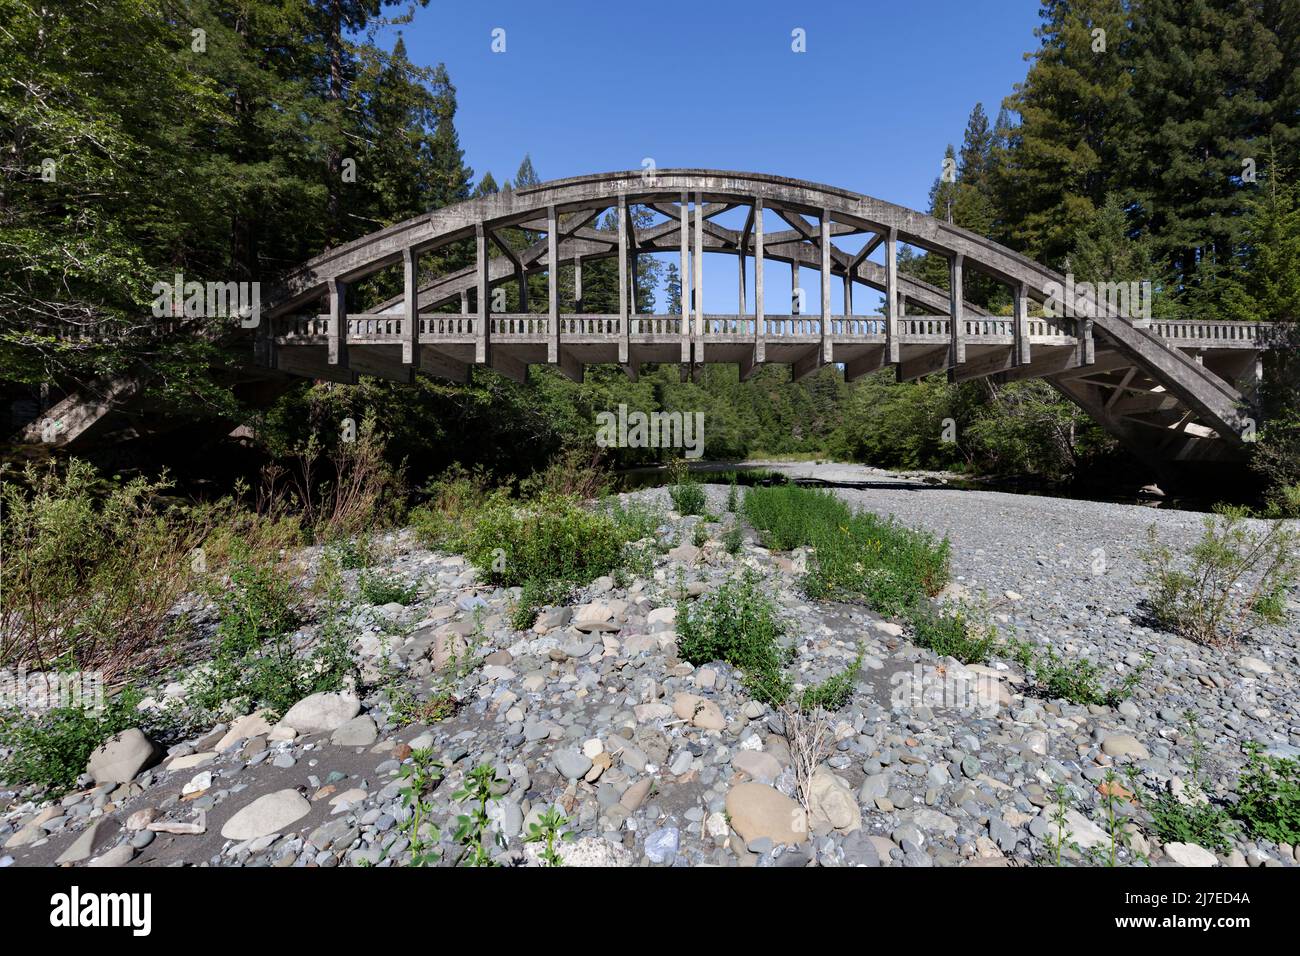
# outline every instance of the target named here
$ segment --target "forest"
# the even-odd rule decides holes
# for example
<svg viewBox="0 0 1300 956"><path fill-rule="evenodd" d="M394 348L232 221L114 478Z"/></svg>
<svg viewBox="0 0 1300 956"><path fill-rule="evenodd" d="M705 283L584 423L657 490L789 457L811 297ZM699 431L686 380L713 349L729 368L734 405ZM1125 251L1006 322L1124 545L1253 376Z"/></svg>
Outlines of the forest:
<svg viewBox="0 0 1300 956"><path fill-rule="evenodd" d="M80 387L126 373L143 377L151 397L187 421L252 422L250 464L300 456L307 442L336 440L321 421L370 420L417 485L454 463L502 476L535 472L558 453L595 449L595 413L617 407L706 413L706 457L815 456L900 468L943 469L1059 480L1127 471L1132 462L1089 418L1042 381L949 384L940 378L897 384L888 370L847 385L834 365L794 385L785 369L766 368L744 383L733 367L708 367L699 382L682 382L677 368L647 368L634 384L616 367L590 369L581 385L541 367L524 386L479 369L468 386L421 378L416 387L369 379L350 387L302 381L269 407L242 407L218 374L247 343L233 337L151 334L149 311L154 280L180 271L235 281L267 280L330 247L449 203L581 170L535 170L524 141L513 177L470 170L456 128L457 90L444 66L412 64L400 37L387 49L378 29L437 14L424 0L413 7L377 0L106 0L97 4L0 2L0 361L7 400ZM1273 351L1265 389L1253 396L1263 425L1252 458L1263 480L1275 488L1300 482L1300 384L1294 322L1300 314L1300 6L1289 0L1046 0L1024 78L993 112L974 102L960 139L937 157L928 211L1082 279L1152 281L1155 316L1290 322L1291 347ZM650 261L638 276L637 309L672 311L680 281L673 266ZM591 311L615 311L618 288L610 262L594 262L584 282L585 303ZM947 264L908 250L901 268L946 288ZM971 279L966 298L1009 315L996 286ZM626 466L655 461L659 449L608 449L607 465ZM154 447L131 468L196 469ZM429 268L462 266L472 251L453 248ZM533 310L545 310L545 278L534 276ZM955 420L957 441L944 441L944 419Z"/></svg>

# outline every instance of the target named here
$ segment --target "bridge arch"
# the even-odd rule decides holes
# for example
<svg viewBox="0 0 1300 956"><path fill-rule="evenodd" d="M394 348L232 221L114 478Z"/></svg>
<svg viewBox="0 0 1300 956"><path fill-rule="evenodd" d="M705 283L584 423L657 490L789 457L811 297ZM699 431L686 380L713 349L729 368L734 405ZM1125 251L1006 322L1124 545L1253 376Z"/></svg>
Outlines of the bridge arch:
<svg viewBox="0 0 1300 956"><path fill-rule="evenodd" d="M530 364L549 363L576 379L589 362L619 362L632 377L642 362L677 362L692 370L707 362L735 362L745 377L766 362L790 364L797 379L828 363L843 364L848 379L890 365L905 379L944 371L955 381L992 375L1003 381L1042 376L1148 462L1231 459L1242 455L1244 419L1239 384L1256 378L1267 329L1264 323L1138 322L1113 314L1089 295L1077 317L1052 317L1037 308L1065 284L1065 277L995 242L934 217L849 190L768 174L692 169L586 175L485 196L430 212L327 251L289 273L264 299L256 351L258 363L293 374L347 381L362 373L408 380L419 371L466 381L473 365L486 365L522 381ZM630 300L636 255L676 252L696 291L684 289L681 315L639 315ZM558 267L608 257L619 263L620 308L615 315L589 313L561 309ZM729 316L704 313L702 255L707 252L738 256L742 291L746 264L753 262L754 303ZM818 270L821 285L802 316L766 311L763 264L772 260ZM490 289L538 273L549 275L547 311L491 312ZM358 313L347 313L346 286L395 265L403 268L403 294ZM951 293L897 272L898 245L916 246L949 260ZM961 298L962 276L971 270L991 277L1012 290L1013 316L993 316ZM420 258L464 239L474 241L475 265L421 282ZM883 316L855 315L851 303L855 283L884 292ZM512 250L497 237L511 227L545 236L523 251ZM638 205L662 214L664 222L637 229L627 213ZM743 229L728 229L712 220L737 208L747 210ZM831 312L831 282L837 277L846 287L842 314ZM617 234L590 227L608 209L617 212ZM791 228L764 235L763 210L771 211ZM866 235L856 254L835 247L837 237ZM434 311L460 299L461 312ZM868 257L881 248L883 264Z"/></svg>

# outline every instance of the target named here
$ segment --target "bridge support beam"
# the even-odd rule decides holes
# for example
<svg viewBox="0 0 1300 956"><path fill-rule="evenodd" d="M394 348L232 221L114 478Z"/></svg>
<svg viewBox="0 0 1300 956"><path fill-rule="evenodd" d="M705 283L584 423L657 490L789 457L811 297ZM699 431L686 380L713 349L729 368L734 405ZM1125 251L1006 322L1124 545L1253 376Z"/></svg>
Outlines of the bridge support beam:
<svg viewBox="0 0 1300 956"><path fill-rule="evenodd" d="M888 230L885 243L885 283L886 287L884 300L886 345L886 362L896 365L901 362L901 344L899 334L900 303L897 276L897 229L891 226Z"/></svg>
<svg viewBox="0 0 1300 956"><path fill-rule="evenodd" d="M1028 290L1024 284L1020 283L1013 290L1013 344L1014 360L1016 365L1028 365L1031 361L1031 347L1028 323Z"/></svg>
<svg viewBox="0 0 1300 956"><path fill-rule="evenodd" d="M328 364L347 368L349 364L347 349L347 328L346 283L339 278L330 278L327 284L327 293L329 306L327 331L328 339L328 349L327 358Z"/></svg>
<svg viewBox="0 0 1300 956"><path fill-rule="evenodd" d="M830 215L828 210L822 209L819 216L821 264L820 271L820 315L821 353L820 360L824 363L830 363L832 356L831 315L831 242Z"/></svg>
<svg viewBox="0 0 1300 956"><path fill-rule="evenodd" d="M488 271L487 236L482 222L475 225L476 253L476 306L477 312L475 324L475 364L486 364L488 355Z"/></svg>
<svg viewBox="0 0 1300 956"><path fill-rule="evenodd" d="M888 351L886 346L875 346L867 353L844 362L844 374L846 382L850 382L887 366Z"/></svg>
<svg viewBox="0 0 1300 956"><path fill-rule="evenodd" d="M692 337L690 328L693 299L691 286L689 215L689 195L683 191L680 198L679 224L680 236L680 263L679 268L681 300L680 310L681 332L681 362L688 366L692 359Z"/></svg>
<svg viewBox="0 0 1300 956"><path fill-rule="evenodd" d="M692 335L694 342L694 362L704 363L703 272L703 209L704 203L702 194L697 192L695 196L694 223L693 273L692 280L695 291L694 304L694 317Z"/></svg>
<svg viewBox="0 0 1300 956"><path fill-rule="evenodd" d="M934 348L930 351L914 357L903 360L897 366L897 380L901 382L914 380L928 375L946 371L950 368L951 346Z"/></svg>
<svg viewBox="0 0 1300 956"><path fill-rule="evenodd" d="M754 255L755 285L755 336L753 361L755 366L761 366L765 360L764 271L763 201L761 197L755 197L754 204L755 250Z"/></svg>
<svg viewBox="0 0 1300 956"><path fill-rule="evenodd" d="M402 363L417 369L420 357L419 344L420 325L418 311L418 256L412 247L406 247L403 252L404 290L403 316Z"/></svg>
<svg viewBox="0 0 1300 956"><path fill-rule="evenodd" d="M619 300L619 324L621 332L619 343L619 363L626 363L628 359L628 327L630 320L629 311L629 263L627 218L628 214L626 194L619 192L616 209L618 240L618 252L617 257Z"/></svg>
<svg viewBox="0 0 1300 956"><path fill-rule="evenodd" d="M548 247L548 317L547 360L548 364L557 364L560 347L560 331L558 290L559 268L558 241L558 219L556 209L553 205L547 209L548 225L547 243Z"/></svg>
<svg viewBox="0 0 1300 956"><path fill-rule="evenodd" d="M966 362L965 347L964 303L963 292L963 275L964 255L957 253L950 258L950 350L949 366L955 368Z"/></svg>

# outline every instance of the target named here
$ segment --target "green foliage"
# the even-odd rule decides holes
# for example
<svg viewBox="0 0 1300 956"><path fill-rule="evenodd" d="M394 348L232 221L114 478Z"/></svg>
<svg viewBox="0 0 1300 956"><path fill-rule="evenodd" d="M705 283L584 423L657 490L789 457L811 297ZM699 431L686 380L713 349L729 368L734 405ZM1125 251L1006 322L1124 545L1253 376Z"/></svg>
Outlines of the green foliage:
<svg viewBox="0 0 1300 956"><path fill-rule="evenodd" d="M605 511L585 509L571 498L545 497L523 506L497 494L484 507L465 541L465 556L494 584L527 586L529 581L581 586L603 575L612 574L625 563L627 535L640 529L636 522L622 524Z"/></svg>
<svg viewBox="0 0 1300 956"><path fill-rule="evenodd" d="M103 709L97 710L84 701L53 708L37 716L15 711L0 714L0 746L13 751L0 765L0 779L14 785L34 784L56 795L72 788L84 770L91 753L101 744L117 733L140 725L144 719L137 708L142 696L137 690L128 689L105 703Z"/></svg>
<svg viewBox="0 0 1300 956"><path fill-rule="evenodd" d="M792 486L751 489L745 498L745 514L751 525L760 531L764 545L775 550L788 550L806 545L813 548L803 586L809 597L861 599L883 615L902 616L921 598L939 592L948 579L949 541L936 542L928 533L907 528L868 512L853 512L832 493Z"/></svg>
<svg viewBox="0 0 1300 956"><path fill-rule="evenodd" d="M694 480L687 479L669 486L668 491L675 511L684 516L703 514L707 504L707 498L703 486Z"/></svg>
<svg viewBox="0 0 1300 956"><path fill-rule="evenodd" d="M1234 644L1258 623L1279 623L1285 619L1287 593L1300 571L1297 534L1288 522L1277 520L1252 528L1246 509L1219 506L1214 514L1204 516L1202 536L1181 561L1158 539L1154 524L1148 530L1148 544L1141 554L1146 564L1150 610L1161 627L1205 644Z"/></svg>
<svg viewBox="0 0 1300 956"><path fill-rule="evenodd" d="M1150 665L1150 659L1132 669L1118 682L1108 686L1102 681L1102 668L1088 658L1067 659L1050 646L1039 648L1026 642L1012 641L1000 648L1020 664L1033 682L1032 689L1040 695L1050 699L1061 698L1082 705L1102 705L1115 707L1131 696L1133 691Z"/></svg>
<svg viewBox="0 0 1300 956"><path fill-rule="evenodd" d="M799 709L805 712L811 712L819 709L832 712L842 709L851 701L857 676L860 671L864 658L863 652L859 652L853 662L847 667L821 683L804 688L799 697Z"/></svg>
<svg viewBox="0 0 1300 956"><path fill-rule="evenodd" d="M736 555L740 550L743 543L743 528L738 524L731 524L724 533L723 540L724 547L728 554Z"/></svg>
<svg viewBox="0 0 1300 956"><path fill-rule="evenodd" d="M781 706L790 696L791 682L783 673L793 654L779 642L786 628L772 600L760 590L756 573L747 568L742 578L729 580L693 605L684 600L679 602L677 610L678 651L682 659L698 666L714 661L724 661L740 669L746 687L754 698L774 706Z"/></svg>
<svg viewBox="0 0 1300 956"><path fill-rule="evenodd" d="M551 581L544 578L536 577L527 579L522 585L520 597L512 610L511 625L515 630L526 630L532 626L541 608L547 605L557 605L565 600L573 590L573 583L568 581Z"/></svg>
<svg viewBox="0 0 1300 956"><path fill-rule="evenodd" d="M562 815L557 806L552 806L533 823L529 825L529 834L523 838L525 843L536 842L545 843L539 855L544 865L550 867L564 866L562 857L556 849L557 842L571 841L575 839L574 833L562 829L571 822Z"/></svg>
<svg viewBox="0 0 1300 956"><path fill-rule="evenodd" d="M1192 749L1190 777L1180 795L1170 790L1146 788L1145 792L1137 785L1135 772L1129 776L1141 806L1151 814L1153 830L1164 843L1176 842L1193 843L1223 852L1230 848L1230 837L1236 829L1229 812L1211 801L1200 772L1203 756L1203 747L1196 725L1194 712L1188 711L1184 715Z"/></svg>
<svg viewBox="0 0 1300 956"><path fill-rule="evenodd" d="M367 572L361 574L358 584L361 595L365 602L371 605L380 606L391 603L409 605L417 599L420 591L418 584L404 581L396 576Z"/></svg>
<svg viewBox="0 0 1300 956"><path fill-rule="evenodd" d="M260 706L273 715L281 715L299 700L314 693L339 690L356 669L350 646L351 635L344 619L343 587L338 563L327 555L323 557L319 583L325 595L319 616L318 635L312 653L302 656L295 647L291 632L299 618L292 606L293 589L269 568L257 565L244 557L237 557L232 565L230 587L218 599L220 613L215 658L198 675L194 700L212 712L228 706L241 714Z"/></svg>
<svg viewBox="0 0 1300 956"><path fill-rule="evenodd" d="M199 521L183 510L167 507L163 498L172 485L165 479L101 482L90 463L72 458L66 464L28 465L18 476L3 473L0 494L0 667L26 666L43 670L58 660L81 669L102 671L108 681L145 664L172 637L179 622L171 614L174 604L193 583L198 549L207 534L209 514Z"/></svg>
<svg viewBox="0 0 1300 956"><path fill-rule="evenodd" d="M729 513L736 513L739 501L739 496L737 484L733 476L729 484L728 493L726 504L726 511Z"/></svg>
<svg viewBox="0 0 1300 956"><path fill-rule="evenodd" d="M926 648L943 657L951 656L965 664L985 662L998 644L996 628L967 607L935 608L928 600L921 602L909 612L907 619L913 630L912 641L918 646Z"/></svg>
<svg viewBox="0 0 1300 956"><path fill-rule="evenodd" d="M440 829L430 820L435 806L429 796L442 777L443 765L435 759L431 749L412 750L409 762L403 764L400 773L400 778L404 784L400 791L403 804L410 812L402 827L410 844L410 866L423 867L438 862L441 853L433 849L440 840Z"/></svg>
<svg viewBox="0 0 1300 956"><path fill-rule="evenodd" d="M1248 762L1237 784L1238 801L1232 808L1233 816L1240 820L1254 836L1277 843L1295 844L1300 841L1300 761L1290 758L1273 757L1266 754L1258 744L1248 744Z"/></svg>
<svg viewBox="0 0 1300 956"><path fill-rule="evenodd" d="M496 832L494 841L489 841L487 834L490 822L486 809L488 801L493 799L494 788L506 782L497 777L495 770L491 765L481 764L468 773L461 788L453 794L453 799L459 802L469 802L468 812L458 815L455 838L462 848L456 861L456 865L481 866L494 866L487 843L493 842L500 847L505 847L504 838Z"/></svg>

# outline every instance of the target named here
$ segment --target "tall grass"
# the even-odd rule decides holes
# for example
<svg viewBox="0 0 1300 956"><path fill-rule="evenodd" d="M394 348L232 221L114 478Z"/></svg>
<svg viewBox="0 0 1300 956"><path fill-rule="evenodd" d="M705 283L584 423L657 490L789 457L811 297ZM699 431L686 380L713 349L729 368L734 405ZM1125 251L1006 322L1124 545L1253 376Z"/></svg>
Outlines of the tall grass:
<svg viewBox="0 0 1300 956"><path fill-rule="evenodd" d="M813 549L803 587L810 598L861 599L879 612L891 616L903 616L915 607L919 599L937 594L949 580L950 545L946 538L938 542L934 536L864 511L854 512L831 492L789 485L751 489L743 501L746 518L760 533L764 546L783 552L806 546Z"/></svg>

